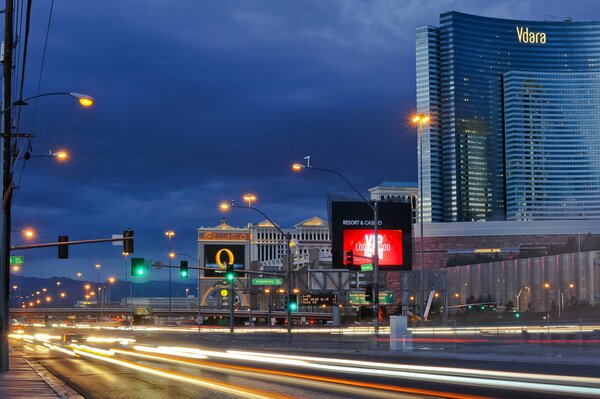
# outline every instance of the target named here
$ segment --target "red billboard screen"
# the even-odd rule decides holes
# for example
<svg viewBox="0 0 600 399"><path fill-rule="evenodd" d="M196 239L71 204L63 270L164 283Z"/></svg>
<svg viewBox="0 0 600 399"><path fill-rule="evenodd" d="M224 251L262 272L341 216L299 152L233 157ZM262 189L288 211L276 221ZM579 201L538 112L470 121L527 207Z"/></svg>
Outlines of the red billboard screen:
<svg viewBox="0 0 600 399"><path fill-rule="evenodd" d="M343 231L343 252L346 253L351 250L354 256L354 264L358 265L372 262L372 258L374 254L374 230L352 229L347 229ZM402 230L378 230L378 253L380 266L399 266L403 265L403 253ZM348 265L344 256L344 265Z"/></svg>

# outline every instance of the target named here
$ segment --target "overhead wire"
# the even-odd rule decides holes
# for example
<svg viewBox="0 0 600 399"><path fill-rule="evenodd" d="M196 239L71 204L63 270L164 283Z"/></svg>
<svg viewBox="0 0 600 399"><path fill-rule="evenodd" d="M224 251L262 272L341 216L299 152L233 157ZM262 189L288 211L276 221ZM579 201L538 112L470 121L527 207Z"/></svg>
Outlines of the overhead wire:
<svg viewBox="0 0 600 399"><path fill-rule="evenodd" d="M43 49L37 88L35 95L36 97L40 93L47 50L49 38L50 29L52 20L54 4L54 0L51 0L49 13ZM22 179L27 162L25 159L20 170L18 178L15 185L16 189L20 187L20 183ZM38 99L36 98L34 101L34 107L31 120L31 129L33 130L35 124L35 120L37 112ZM32 151L32 145L30 137L27 142L27 151ZM17 191L16 190L12 197L16 196Z"/></svg>

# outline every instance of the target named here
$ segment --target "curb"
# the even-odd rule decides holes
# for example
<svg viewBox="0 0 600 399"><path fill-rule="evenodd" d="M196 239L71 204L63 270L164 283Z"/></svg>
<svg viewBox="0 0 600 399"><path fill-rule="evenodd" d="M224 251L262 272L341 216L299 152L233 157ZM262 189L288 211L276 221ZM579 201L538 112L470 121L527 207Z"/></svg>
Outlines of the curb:
<svg viewBox="0 0 600 399"><path fill-rule="evenodd" d="M50 372L43 366L39 363L37 361L25 358L24 360L29 364L32 369L36 372L61 399L86 399L63 381L54 375Z"/></svg>

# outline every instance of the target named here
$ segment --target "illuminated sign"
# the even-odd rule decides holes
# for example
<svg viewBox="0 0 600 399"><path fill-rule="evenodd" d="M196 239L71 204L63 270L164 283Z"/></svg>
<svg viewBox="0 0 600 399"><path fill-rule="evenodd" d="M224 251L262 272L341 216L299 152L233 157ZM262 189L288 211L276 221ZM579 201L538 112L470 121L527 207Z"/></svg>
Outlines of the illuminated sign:
<svg viewBox="0 0 600 399"><path fill-rule="evenodd" d="M204 267L216 269L214 271L210 270L204 270L205 277L224 277L226 269L226 265L232 265L236 271L245 269L244 264L245 260L244 253L244 245L228 245L206 244L204 247ZM242 276L239 272L237 276Z"/></svg>
<svg viewBox="0 0 600 399"><path fill-rule="evenodd" d="M375 247L374 243L375 239L373 230L355 229L346 229L343 233L343 252L353 250L354 260L354 264L371 263L374 255ZM399 266L403 265L403 255L402 230L378 230L378 257L380 266ZM347 265L345 256L343 265Z"/></svg>
<svg viewBox="0 0 600 399"><path fill-rule="evenodd" d="M547 40L546 33L542 32L537 32L529 31L529 27L516 27L516 31L519 43L532 44L546 44Z"/></svg>
<svg viewBox="0 0 600 399"><path fill-rule="evenodd" d="M282 278L254 278L250 281L252 285L281 285L284 283L283 282Z"/></svg>
<svg viewBox="0 0 600 399"><path fill-rule="evenodd" d="M347 300L348 304L354 305L359 304L357 305L370 304L370 302L367 302L365 298L365 291L354 291L347 293ZM395 298L393 291L379 291L379 304L394 304Z"/></svg>
<svg viewBox="0 0 600 399"><path fill-rule="evenodd" d="M299 304L302 306L336 306L338 303L338 298L336 294L303 294L299 296Z"/></svg>
<svg viewBox="0 0 600 399"><path fill-rule="evenodd" d="M236 233L214 232L204 232L199 234L199 240L210 241L248 241L248 233Z"/></svg>
<svg viewBox="0 0 600 399"><path fill-rule="evenodd" d="M373 256L378 250L379 266L384 270L412 270L412 209L410 203L382 201L378 202L378 233L377 246L375 242L373 209L365 202L350 201L332 201L331 206L332 258L333 267L350 267L357 270L361 270L361 265L373 263ZM345 256L351 249L353 257ZM353 259L351 267L347 263L349 259Z"/></svg>

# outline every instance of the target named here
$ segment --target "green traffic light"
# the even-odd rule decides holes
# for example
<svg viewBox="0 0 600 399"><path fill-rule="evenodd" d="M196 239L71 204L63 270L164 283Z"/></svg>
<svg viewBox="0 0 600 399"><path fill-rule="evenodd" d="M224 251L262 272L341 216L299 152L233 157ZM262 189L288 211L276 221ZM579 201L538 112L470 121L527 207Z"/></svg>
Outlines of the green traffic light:
<svg viewBox="0 0 600 399"><path fill-rule="evenodd" d="M188 272L184 270L181 270L180 272L180 276L181 278L185 278L188 277Z"/></svg>
<svg viewBox="0 0 600 399"><path fill-rule="evenodd" d="M136 272L138 276L140 276L144 275L144 270L142 268L138 268Z"/></svg>
<svg viewBox="0 0 600 399"><path fill-rule="evenodd" d="M226 281L230 283L234 281L235 277L235 273L231 272L227 272L229 273L226 273Z"/></svg>
<svg viewBox="0 0 600 399"><path fill-rule="evenodd" d="M289 304L289 307L291 311L295 311L299 308L298 307L297 303L293 302Z"/></svg>
<svg viewBox="0 0 600 399"><path fill-rule="evenodd" d="M515 316L516 318L520 318L520 313L516 313Z"/></svg>

